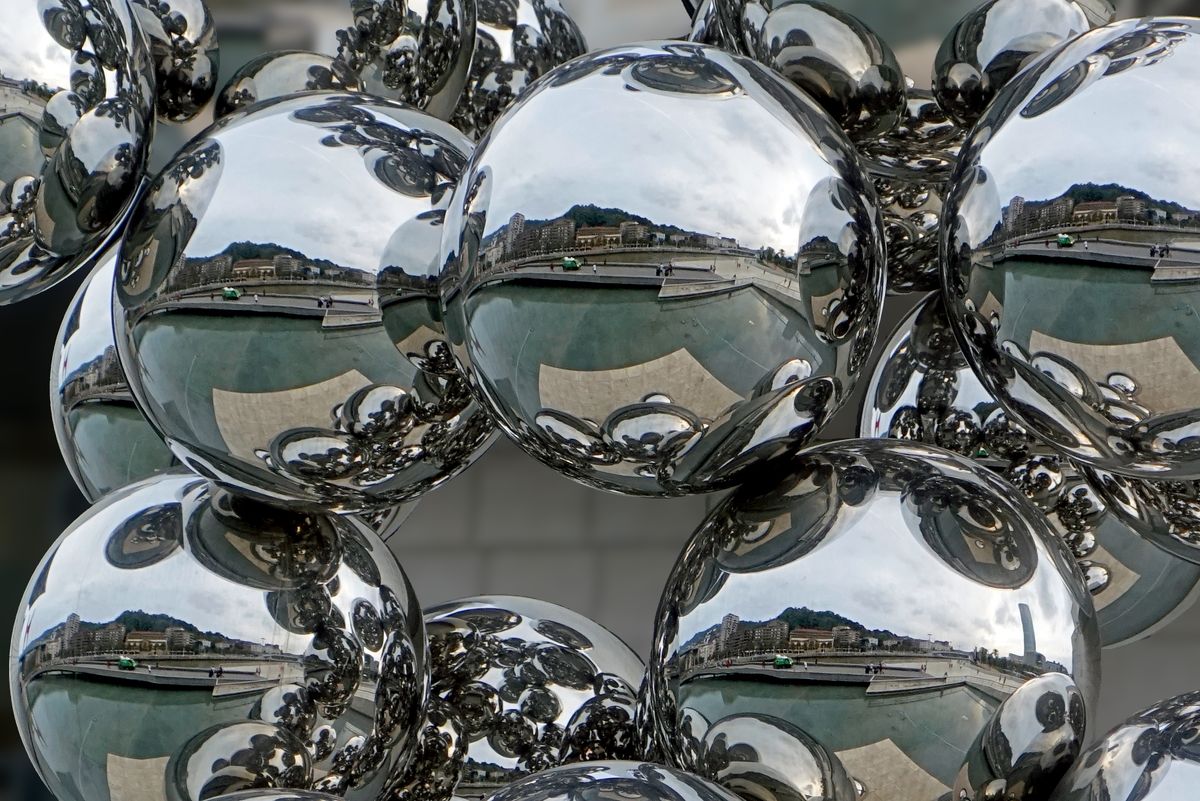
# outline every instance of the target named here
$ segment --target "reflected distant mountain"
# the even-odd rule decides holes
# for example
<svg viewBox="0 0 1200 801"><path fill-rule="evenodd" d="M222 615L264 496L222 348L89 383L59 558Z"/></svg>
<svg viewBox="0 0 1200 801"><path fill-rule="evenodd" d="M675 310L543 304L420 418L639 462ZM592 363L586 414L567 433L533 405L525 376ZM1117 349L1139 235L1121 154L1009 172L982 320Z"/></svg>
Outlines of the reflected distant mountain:
<svg viewBox="0 0 1200 801"><path fill-rule="evenodd" d="M248 647L256 644L228 637L218 632L202 631L193 624L162 613L149 613L142 610L126 610L110 621L95 622L82 620L75 616L47 630L29 644L25 650L30 651L43 644L57 639L67 641L82 640L117 627L122 631L122 636L127 632L144 632L165 633L169 630L181 630L197 639Z"/></svg>
<svg viewBox="0 0 1200 801"><path fill-rule="evenodd" d="M1113 183L1105 184L1084 183L1073 185L1058 197L1037 200L1014 196L1002 209L1001 219L989 239L991 243L1064 227L1097 226L1112 224L1158 226L1181 228L1200 227L1200 212L1173 201L1155 198L1140 190Z"/></svg>
<svg viewBox="0 0 1200 801"><path fill-rule="evenodd" d="M758 621L738 621L738 626L746 630L764 627L776 621L783 621L791 629L823 630L832 632L834 628L849 628L865 636L886 640L920 639L896 634L888 630L879 630L871 629L852 619L828 610L817 611L804 607L799 608L789 607L773 619ZM696 634L678 649L681 653L695 646L720 631L722 624L718 623Z"/></svg>

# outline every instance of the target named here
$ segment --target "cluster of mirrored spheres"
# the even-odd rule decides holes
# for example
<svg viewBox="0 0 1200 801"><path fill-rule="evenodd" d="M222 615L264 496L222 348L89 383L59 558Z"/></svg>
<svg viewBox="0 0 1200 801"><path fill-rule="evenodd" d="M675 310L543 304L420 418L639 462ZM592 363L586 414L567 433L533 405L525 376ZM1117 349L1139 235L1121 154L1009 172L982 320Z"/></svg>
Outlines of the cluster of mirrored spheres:
<svg viewBox="0 0 1200 801"><path fill-rule="evenodd" d="M887 37L834 0L689 1L690 34L594 50L559 0L351 0L325 49L253 53L221 80L217 19L201 0L4 0L0 13L0 306L21 301L77 273L85 275L55 342L49 403L64 462L92 507L53 543L29 583L13 629L8 680L19 733L39 775L59 801L437 801L489 797L495 801L1178 801L1194 798L1200 771L1200 694L1170 698L1099 736L1100 651L1148 636L1188 609L1200 586L1200 177L1189 172L1200 114L1191 97L1200 71L1200 18L1119 19L1108 0L988 0L947 28L929 75L906 75ZM406 518L414 503L469 468L500 435L569 479L609 492L663 498L728 490L683 546L655 610L644 610L653 645L644 659L601 624L544 600L486 595L421 606L404 571ZM212 123L151 172L156 131L196 118ZM857 414L856 439L837 439L831 420ZM881 326L892 305L900 322L889 339Z"/></svg>

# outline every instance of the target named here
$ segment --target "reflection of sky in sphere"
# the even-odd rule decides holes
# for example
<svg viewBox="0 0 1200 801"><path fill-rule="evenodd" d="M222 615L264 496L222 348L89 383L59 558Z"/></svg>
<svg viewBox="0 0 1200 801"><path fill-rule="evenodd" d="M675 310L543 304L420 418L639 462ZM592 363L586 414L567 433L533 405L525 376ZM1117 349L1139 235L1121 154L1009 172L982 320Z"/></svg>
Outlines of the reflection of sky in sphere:
<svg viewBox="0 0 1200 801"><path fill-rule="evenodd" d="M54 90L67 85L70 68L70 53L53 40L42 23L38 11L39 4L34 0L19 0L4 4L0 29L0 74L4 79L13 81L30 80L45 84Z"/></svg>
<svg viewBox="0 0 1200 801"><path fill-rule="evenodd" d="M61 378L67 378L73 370L103 355L106 348L114 346L111 313L112 289L116 250L110 252L90 275L81 291L82 295L78 304L78 326L64 345L60 360Z"/></svg>
<svg viewBox="0 0 1200 801"><path fill-rule="evenodd" d="M487 163L494 169L485 237L507 224L515 212L531 219L555 219L578 203L620 209L662 225L735 238L745 248L769 246L790 254L797 250L801 221L812 186L832 171L819 150L794 123L783 123L787 116L740 66L728 68L748 93L701 95L632 89L625 76L595 74L561 87L547 87L526 99L518 112L504 120L502 135L494 133L487 147Z"/></svg>

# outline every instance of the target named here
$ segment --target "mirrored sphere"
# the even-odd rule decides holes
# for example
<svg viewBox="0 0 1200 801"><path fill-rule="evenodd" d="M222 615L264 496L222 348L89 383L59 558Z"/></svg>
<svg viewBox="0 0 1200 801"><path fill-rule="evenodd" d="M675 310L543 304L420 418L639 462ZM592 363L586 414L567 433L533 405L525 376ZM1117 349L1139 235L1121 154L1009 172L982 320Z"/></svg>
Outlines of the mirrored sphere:
<svg viewBox="0 0 1200 801"><path fill-rule="evenodd" d="M951 449L996 471L1044 513L1050 524L1089 576L1102 642L1106 647L1125 644L1152 634L1191 606L1200 591L1200 566L1170 556L1146 541L1156 539L1154 523L1148 518L1139 523L1100 486L1088 487L1085 472L1035 439L1008 418L967 365L949 326L940 294L923 300L897 327L874 370L860 417L859 432L861 437L909 440ZM1200 550L1193 550L1192 562L1200 560Z"/></svg>
<svg viewBox="0 0 1200 801"><path fill-rule="evenodd" d="M1200 107L1174 100L1191 89L1200 66L1200 21L1186 18L1149 18L1116 23L1085 34L1034 63L1003 90L965 145L944 211L943 262L950 316L975 371L1009 416L1062 453L1095 467L1144 478L1173 479L1200 478L1200 326L1187 298L1197 290L1197 265L1193 242L1200 225L1198 185L1181 177L1180 148L1188 148L1200 119ZM1154 120L1153 147L1137 147L1133 121Z"/></svg>
<svg viewBox="0 0 1200 801"><path fill-rule="evenodd" d="M1062 674L1051 673L1027 681L1005 700L968 751L964 766L955 782L953 798L977 801L1041 801L1047 797L1080 754L1086 725L1086 714L1082 695L1070 678Z"/></svg>
<svg viewBox="0 0 1200 801"><path fill-rule="evenodd" d="M66 313L57 338L51 364L50 391L50 411L59 448L68 469L84 497L92 504L112 491L178 465L169 449L137 408L117 356L112 324L112 291L116 257L115 249L109 251L80 287Z"/></svg>
<svg viewBox="0 0 1200 801"><path fill-rule="evenodd" d="M935 95L942 108L961 124L968 127L974 124L1003 87L1025 66L1038 55L1095 27L1108 24L1117 18L1109 0L988 0L961 19L943 41L935 59L932 81Z"/></svg>
<svg viewBox="0 0 1200 801"><path fill-rule="evenodd" d="M1024 683L1057 672L1072 677L1087 707L1094 706L1099 686L1099 646L1094 607L1075 564L1037 511L987 470L954 454L919 444L877 440L851 440L810 449L792 461L775 485L743 486L714 510L685 547L668 580L657 617L648 672L657 741L672 765L702 770L696 745L709 723L747 713L777 719L800 730L832 752L867 793L934 801L951 790L964 764L964 750Z"/></svg>
<svg viewBox="0 0 1200 801"><path fill-rule="evenodd" d="M477 0L475 41L467 83L463 95L449 120L460 130L475 138L481 136L508 106L522 94L531 83L554 67L586 53L588 49L584 36L574 21L563 9L559 0Z"/></svg>
<svg viewBox="0 0 1200 801"><path fill-rule="evenodd" d="M1052 797L1053 801L1104 801L1120 799L1131 801L1183 801L1194 798L1200 777L1200 757L1195 746L1200 733L1200 693L1189 693L1168 700L1135 715L1116 728L1083 755L1063 780Z"/></svg>
<svg viewBox="0 0 1200 801"><path fill-rule="evenodd" d="M359 77L340 59L309 51L290 50L264 54L247 62L229 79L216 99L215 116L220 118L259 102L307 91L361 91Z"/></svg>
<svg viewBox="0 0 1200 801"><path fill-rule="evenodd" d="M214 20L203 0L128 0L150 44L156 79L156 110L160 118L172 122L186 122L201 113L213 98L216 91L219 66L219 51Z"/></svg>
<svg viewBox="0 0 1200 801"><path fill-rule="evenodd" d="M448 217L441 288L450 339L471 380L502 428L532 455L576 480L612 491L645 495L677 495L731 486L756 465L804 446L844 401L868 357L876 333L883 291L883 257L877 208L856 156L835 124L815 103L759 63L692 43L651 43L591 54L555 69L520 99L491 130L456 190Z"/></svg>
<svg viewBox="0 0 1200 801"><path fill-rule="evenodd" d="M566 762L638 758L639 750L634 714L637 688L645 673L642 661L625 643L599 624L563 607L523 597L484 596L455 601L425 610L425 622L429 640L432 686L422 748L412 765L389 790L391 796L416 801L443 801L455 793L467 797L480 797L523 776Z"/></svg>
<svg viewBox="0 0 1200 801"><path fill-rule="evenodd" d="M315 791L288 789L256 789L252 790L242 790L215 797L212 801L336 801L337 796Z"/></svg>
<svg viewBox="0 0 1200 801"><path fill-rule="evenodd" d="M154 77L149 50L126 0L96 0L85 5L74 0L17 0L5 3L0 28L0 305L16 302L50 287L89 261L124 216L142 177L153 119Z"/></svg>
<svg viewBox="0 0 1200 801"><path fill-rule="evenodd" d="M899 122L906 105L904 76L891 48L861 21L831 5L813 0L757 0L741 4L737 28L740 32L740 50L774 69L813 98L855 139L875 137L891 129Z"/></svg>
<svg viewBox="0 0 1200 801"><path fill-rule="evenodd" d="M630 761L610 761L612 762L572 764L541 772L514 782L490 796L489 801L570 801L583 798L594 799L619 798L625 801L736 801L737 796L702 778L661 765Z"/></svg>
<svg viewBox="0 0 1200 801"><path fill-rule="evenodd" d="M477 0L349 0L354 19L353 26L338 32L338 57L359 74L367 91L374 95L397 99L420 108L442 119L448 119L459 102L468 81L475 44Z"/></svg>
<svg viewBox="0 0 1200 801"><path fill-rule="evenodd" d="M1083 472L1086 480L1112 512L1140 536L1175 557L1200 565L1200 481L1153 481L1133 479L1104 471L1088 469Z"/></svg>
<svg viewBox="0 0 1200 801"><path fill-rule="evenodd" d="M710 45L733 51L737 51L724 27L722 19L715 0L702 0L692 13L692 27L688 37L689 41L697 43Z"/></svg>
<svg viewBox="0 0 1200 801"><path fill-rule="evenodd" d="M155 180L134 212L121 253L114 300L118 348L138 403L185 466L242 491L327 510L381 509L412 499L459 473L492 441L492 423L471 396L444 341L436 293L436 268L445 207L472 145L449 125L399 104L358 95L312 93L265 103L224 119L191 142Z"/></svg>
<svg viewBox="0 0 1200 801"><path fill-rule="evenodd" d="M233 496L192 475L159 475L109 495L66 530L38 567L18 611L10 654L10 690L22 739L43 780L60 801L118 801L144 798L148 788L161 787L170 801L200 801L242 788L318 789L357 799L374 799L389 770L408 759L428 687L427 651L419 610L406 577L384 543L354 518L291 512Z"/></svg>

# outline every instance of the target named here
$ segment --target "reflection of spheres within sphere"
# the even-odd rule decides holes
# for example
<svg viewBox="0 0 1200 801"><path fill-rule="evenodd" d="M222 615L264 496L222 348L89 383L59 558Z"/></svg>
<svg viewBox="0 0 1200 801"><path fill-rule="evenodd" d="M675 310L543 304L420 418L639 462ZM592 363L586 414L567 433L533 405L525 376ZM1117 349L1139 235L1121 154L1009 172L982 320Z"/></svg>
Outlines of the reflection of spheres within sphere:
<svg viewBox="0 0 1200 801"><path fill-rule="evenodd" d="M166 470L176 464L174 457L135 404L117 357L113 336L111 300L116 253L111 249L80 287L62 322L51 363L51 416L61 454L75 482L88 501L94 503L109 492Z"/></svg>
<svg viewBox="0 0 1200 801"><path fill-rule="evenodd" d="M1145 493L1126 493L1114 500L1107 487L1140 488L1150 482L1125 482L1107 474L1092 492L1077 467L1011 422L968 367L951 330L940 295L932 295L916 307L897 327L874 370L860 417L859 434L865 438L889 438L922 442L956 451L998 471L1045 514L1053 529L1065 542L1090 580L1102 643L1106 647L1124 644L1151 634L1194 603L1200 576L1200 548L1184 545L1182 536L1171 536L1179 529L1151 512L1156 508L1173 509L1179 522L1188 506L1177 503L1154 504ZM1190 555L1178 560L1151 544L1169 540ZM1192 505L1184 525L1194 529L1200 504ZM1180 490L1181 482L1152 482L1156 485Z"/></svg>
<svg viewBox="0 0 1200 801"><path fill-rule="evenodd" d="M228 80L217 98L215 116L220 118L252 104L305 91L357 91L361 89L358 77L342 60L318 53L292 50L264 54L247 62Z"/></svg>
<svg viewBox="0 0 1200 801"><path fill-rule="evenodd" d="M660 765L627 761L572 764L545 771L514 782L492 795L490 801L573 801L577 799L621 799L625 801L737 801L737 796L702 778Z"/></svg>
<svg viewBox="0 0 1200 801"><path fill-rule="evenodd" d="M706 46L665 42L594 53L557 68L517 102L489 134L457 188L448 216L442 289L450 338L478 393L503 427L526 451L576 480L606 489L642 495L684 494L730 486L751 467L803 447L846 399L874 341L883 289L882 246L872 192L848 143L829 117L808 98L761 65Z"/></svg>
<svg viewBox="0 0 1200 801"><path fill-rule="evenodd" d="M135 212L122 249L114 301L119 349L135 398L179 458L197 472L256 494L337 509L376 509L412 499L465 469L491 439L491 423L472 398L442 337L434 274L445 208L471 145L449 125L398 104L351 94L309 94L262 103L218 123L184 149L150 187Z"/></svg>
<svg viewBox="0 0 1200 801"><path fill-rule="evenodd" d="M1054 672L1072 675L1088 705L1098 693L1099 646L1093 604L1069 556L1037 512L990 472L960 457L919 444L855 440L808 450L776 486L766 489L742 488L713 512L684 549L667 584L657 620L648 674L658 744L672 765L697 770L705 722L745 713L777 718L812 737L842 761L850 775L869 788L895 787L908 798L935 800L951 789L962 764L962 747L986 727L1002 703L1032 676ZM898 780L892 766L902 753L908 767Z"/></svg>
<svg viewBox="0 0 1200 801"><path fill-rule="evenodd" d="M943 265L951 320L981 381L1013 419L1066 455L1096 467L1146 478L1200 478L1200 328L1187 298L1196 284L1184 284L1166 296L1161 284L1192 274L1197 254L1187 249L1195 210L1200 207L1200 189L1194 182L1178 180L1178 149L1190 147L1200 109L1176 100L1191 91L1200 67L1200 23L1192 19L1151 18L1112 24L1076 38L1022 72L1002 91L965 145L944 210ZM1130 120L1154 119L1155 148L1141 148Z"/></svg>
<svg viewBox="0 0 1200 801"><path fill-rule="evenodd" d="M1193 692L1166 700L1133 716L1110 732L1098 743L1083 754L1059 785L1052 801L1107 801L1111 799L1136 799L1140 801L1184 801L1195 797L1197 784L1200 780L1200 761L1195 746L1197 732L1200 728L1200 693Z"/></svg>
<svg viewBox="0 0 1200 801"><path fill-rule="evenodd" d="M408 580L384 544L362 524L349 517L291 513L216 491L201 478L173 474L156 477L111 494L72 526L55 544L30 583L18 615L11 652L10 680L19 729L41 777L61 801L84 801L106 787L112 801L134 798L119 788L165 786L172 801L200 801L225 792L254 787L313 788L372 800L391 769L407 761L428 685L424 631Z"/></svg>
<svg viewBox="0 0 1200 801"><path fill-rule="evenodd" d="M204 0L132 0L129 5L135 11L150 46L155 68L157 113L162 119L178 123L193 119L203 111L214 96L219 68L219 54L215 22Z"/></svg>
<svg viewBox="0 0 1200 801"><path fill-rule="evenodd" d="M427 757L420 752L399 786L408 790L400 796L419 801L442 801L453 792L474 797L495 786L564 762L638 758L639 739L635 729L636 689L645 674L642 661L626 644L602 626L570 610L549 603L521 597L487 596L449 602L427 610L424 617L429 638L432 688L429 724L452 744L449 754L444 741Z"/></svg>
<svg viewBox="0 0 1200 801"><path fill-rule="evenodd" d="M148 151L154 104L154 73L149 49L127 0L96 0L85 5L71 0L18 0L4 4L0 34L0 305L16 302L46 289L87 263L123 217L141 178Z"/></svg>

